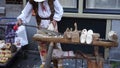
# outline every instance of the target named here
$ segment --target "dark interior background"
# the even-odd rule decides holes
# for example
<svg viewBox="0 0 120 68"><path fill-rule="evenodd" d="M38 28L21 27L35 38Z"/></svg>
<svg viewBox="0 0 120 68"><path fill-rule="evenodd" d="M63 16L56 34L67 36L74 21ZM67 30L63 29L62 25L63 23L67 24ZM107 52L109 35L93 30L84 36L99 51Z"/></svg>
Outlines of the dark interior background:
<svg viewBox="0 0 120 68"><path fill-rule="evenodd" d="M100 33L100 37L103 38L105 38L106 28L106 20L104 19L92 19L88 18L90 19L80 18L72 18L68 17L70 18L66 17L61 18L63 19L58 23L58 27L60 28L58 28L60 33L64 33L64 32L68 26L68 28L73 28L74 30L74 23L76 22L78 26L78 30L87 29L87 30L91 29L96 33ZM74 52L78 50L80 50L85 53L89 53L87 54L92 53L93 53L93 49L94 51L93 46L80 45L68 44L62 44L62 49L65 51L73 50ZM99 50L100 53L104 55L104 48L102 47L100 47Z"/></svg>

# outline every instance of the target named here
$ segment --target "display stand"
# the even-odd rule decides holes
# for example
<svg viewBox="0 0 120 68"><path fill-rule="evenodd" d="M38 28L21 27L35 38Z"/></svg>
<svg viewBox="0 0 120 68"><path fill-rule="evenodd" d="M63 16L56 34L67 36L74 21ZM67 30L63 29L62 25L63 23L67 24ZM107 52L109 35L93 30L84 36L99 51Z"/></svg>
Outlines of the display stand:
<svg viewBox="0 0 120 68"><path fill-rule="evenodd" d="M1 30L0 35L0 40L4 40L6 44L6 41L8 43L12 43L9 45L13 46L14 41L10 39L14 39L15 37L15 32L13 31L13 27L15 24L16 18L0 18L0 32ZM15 52L11 52L11 57L8 58L7 56L8 59L4 62L0 62L0 68L2 67L3 68L9 68L7 67L10 63L11 65L11 63L14 59L18 53L21 49L21 47L17 47L16 45L17 50ZM5 50L10 50L11 51L9 47L8 49ZM1 57L6 57L4 56L3 56ZM9 37L8 36L9 34ZM10 38L10 36L11 36L11 37ZM8 40L9 39L9 42ZM4 49L3 48L3 50L4 50ZM4 55L5 55L5 54L4 53Z"/></svg>
<svg viewBox="0 0 120 68"><path fill-rule="evenodd" d="M46 60L47 60L45 64L45 68L50 68L50 65L52 58L53 47L55 46L55 43L59 43L72 44L78 44L83 45L79 42L72 42L71 39L69 39L61 37L46 37L42 36L39 34L35 34L33 37L34 40L39 41L49 42L50 43L47 56ZM94 66L89 66L91 62L93 62L95 65L96 63L100 64L98 63L100 59L101 57L99 55L99 51L98 53L99 46L111 48L109 47L115 47L119 44L118 43L117 41L101 40L93 40L93 42L89 45L86 46L90 46L90 45L94 46L94 51L95 57L94 55L95 59L95 61L97 62L91 61L93 60L88 58L90 57L86 57L86 55L85 54L81 54L84 58L90 60L89 63L88 61L88 65L89 67L87 68L96 68L100 67L92 64ZM102 66L99 68L104 68ZM101 63L100 65L102 65Z"/></svg>

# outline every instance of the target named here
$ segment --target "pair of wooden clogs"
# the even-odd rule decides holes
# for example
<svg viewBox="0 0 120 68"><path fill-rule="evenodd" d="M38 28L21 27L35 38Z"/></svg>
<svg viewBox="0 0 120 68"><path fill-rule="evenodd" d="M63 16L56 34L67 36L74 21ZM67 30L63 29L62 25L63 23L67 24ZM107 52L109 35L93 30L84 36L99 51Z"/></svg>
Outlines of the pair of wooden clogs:
<svg viewBox="0 0 120 68"><path fill-rule="evenodd" d="M91 44L93 40L93 35L92 37L93 33L93 29L92 31L91 29L87 31L87 29L84 29L81 31L80 42L81 43Z"/></svg>

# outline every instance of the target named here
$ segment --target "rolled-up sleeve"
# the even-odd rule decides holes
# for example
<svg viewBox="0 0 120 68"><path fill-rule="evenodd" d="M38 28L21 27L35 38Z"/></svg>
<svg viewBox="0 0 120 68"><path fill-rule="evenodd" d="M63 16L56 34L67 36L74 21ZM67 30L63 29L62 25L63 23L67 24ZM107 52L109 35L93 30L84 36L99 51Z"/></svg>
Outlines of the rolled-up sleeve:
<svg viewBox="0 0 120 68"><path fill-rule="evenodd" d="M54 6L55 12L53 19L57 21L60 21L62 17L64 10L63 12L63 7L62 6L59 2L59 0L55 0L54 2Z"/></svg>
<svg viewBox="0 0 120 68"><path fill-rule="evenodd" d="M29 23L30 20L32 16L32 5L28 2L24 8L21 13L17 18L17 19L21 19L23 23Z"/></svg>

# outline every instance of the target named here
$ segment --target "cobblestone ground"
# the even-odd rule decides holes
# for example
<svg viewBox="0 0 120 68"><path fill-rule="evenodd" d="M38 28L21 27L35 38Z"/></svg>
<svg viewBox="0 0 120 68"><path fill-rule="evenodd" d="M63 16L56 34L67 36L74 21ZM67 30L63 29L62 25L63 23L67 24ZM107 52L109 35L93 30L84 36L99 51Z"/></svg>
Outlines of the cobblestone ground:
<svg viewBox="0 0 120 68"><path fill-rule="evenodd" d="M14 62L14 64L12 64L10 68L39 68L41 63L40 58L38 53L25 52L24 54L21 53L19 54ZM87 61L86 60L78 59L64 59L63 62L63 67L66 68L87 68ZM120 63L112 62L105 62L103 66L103 68L120 68L120 65L119 67ZM51 68L53 68L53 65L51 65Z"/></svg>
<svg viewBox="0 0 120 68"><path fill-rule="evenodd" d="M65 59L63 60L63 66L64 68L89 68L87 67L87 61L86 60L82 60L82 59ZM107 63L104 63L103 68L112 68L110 67L110 64ZM33 66L33 68L39 68L40 63L39 63ZM51 65L52 66L52 65ZM53 67L52 68L53 68Z"/></svg>

